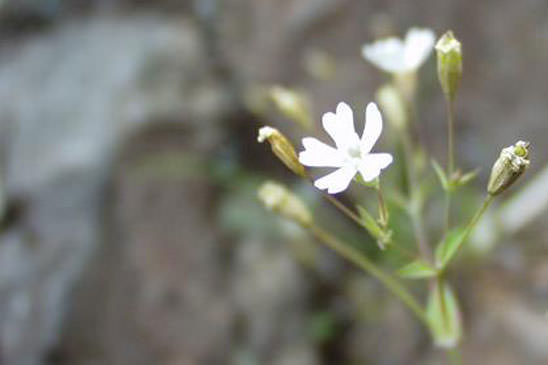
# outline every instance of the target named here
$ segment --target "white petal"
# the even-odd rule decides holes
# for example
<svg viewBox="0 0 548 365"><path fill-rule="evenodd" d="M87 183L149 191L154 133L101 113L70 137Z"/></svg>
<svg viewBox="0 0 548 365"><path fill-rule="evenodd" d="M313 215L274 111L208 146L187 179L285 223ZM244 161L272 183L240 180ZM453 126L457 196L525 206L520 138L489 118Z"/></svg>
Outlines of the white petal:
<svg viewBox="0 0 548 365"><path fill-rule="evenodd" d="M421 66L431 53L435 42L435 34L431 29L411 28L408 32L405 40L404 63L409 70L414 70Z"/></svg>
<svg viewBox="0 0 548 365"><path fill-rule="evenodd" d="M369 153L380 136L383 127L382 120L382 116L376 104L371 102L367 105L365 118L366 120L364 129L361 140L361 150L363 154Z"/></svg>
<svg viewBox="0 0 548 365"><path fill-rule="evenodd" d="M323 127L335 143L338 148L344 148L346 142L344 134L341 129L339 125L337 115L331 112L323 114L322 121Z"/></svg>
<svg viewBox="0 0 548 365"><path fill-rule="evenodd" d="M337 118L335 114L331 112L328 112L323 114L322 119L322 123L323 127L329 135L333 140L336 144L336 139L338 138L337 131Z"/></svg>
<svg viewBox="0 0 548 365"><path fill-rule="evenodd" d="M336 113L339 123L341 123L346 131L355 133L353 114L352 110L349 105L344 102L339 102L336 109Z"/></svg>
<svg viewBox="0 0 548 365"><path fill-rule="evenodd" d="M338 169L331 173L315 181L314 184L318 189L324 190L327 189L328 194L335 194L346 190L357 171L353 166L348 165Z"/></svg>
<svg viewBox="0 0 548 365"><path fill-rule="evenodd" d="M348 105L342 102L337 105L336 114L329 112L324 114L322 120L323 127L334 141L337 147L337 148L346 150L349 146L356 145L360 139L355 132L352 111Z"/></svg>
<svg viewBox="0 0 548 365"><path fill-rule="evenodd" d="M362 54L364 58L383 70L387 72L396 73L405 71L404 54L405 49L403 43L400 39L393 37L377 41L371 44L364 45L362 48Z"/></svg>
<svg viewBox="0 0 548 365"><path fill-rule="evenodd" d="M308 137L301 139L305 150L299 153L299 161L304 165L312 167L341 167L344 163L344 156L337 150L312 137Z"/></svg>
<svg viewBox="0 0 548 365"><path fill-rule="evenodd" d="M353 114L352 110L349 105L341 101L337 106L336 111L337 118L340 125L341 133L344 137L344 143L345 147L353 146L357 146L359 143L359 137L355 130Z"/></svg>
<svg viewBox="0 0 548 365"><path fill-rule="evenodd" d="M380 169L383 169L387 167L393 162L393 158L391 154L387 153L372 153L368 155L367 155L364 161L371 162L372 164L376 164Z"/></svg>
<svg viewBox="0 0 548 365"><path fill-rule="evenodd" d="M380 175L381 170L392 164L393 158L390 154L386 153L374 153L368 155L363 158L358 167L358 169L364 180L368 182L373 180Z"/></svg>

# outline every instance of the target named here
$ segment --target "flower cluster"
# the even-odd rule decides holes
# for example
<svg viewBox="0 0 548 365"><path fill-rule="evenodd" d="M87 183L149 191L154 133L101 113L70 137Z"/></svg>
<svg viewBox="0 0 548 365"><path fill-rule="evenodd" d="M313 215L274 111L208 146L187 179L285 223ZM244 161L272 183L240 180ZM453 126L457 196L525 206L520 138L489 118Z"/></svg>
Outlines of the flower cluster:
<svg viewBox="0 0 548 365"><path fill-rule="evenodd" d="M427 60L434 47L435 33L429 29L411 28L403 40L393 37L362 46L362 54L364 58L382 70L391 74L390 80L377 91L376 98L386 117L398 147L394 153L402 177L389 186L395 190L386 195L391 199L385 199L379 175L395 161L391 153L372 151L383 131L383 117L376 103L370 102L365 109L365 123L361 136L356 130L353 112L348 104L340 101L334 112L324 113L320 123L333 143L325 143L314 137L302 138L303 151L297 152L289 139L276 129L266 126L259 130L258 142L268 141L274 154L295 174L309 181L318 189L328 191L323 196L343 213L367 231L381 250L400 250L412 259L394 273L402 279L429 279L428 298L419 301L401 282L383 271L359 249L340 241L328 230L315 222L313 211L284 185L268 181L258 191L259 198L267 208L300 225L321 242L341 256L378 279L404 303L430 331L434 344L443 348L456 348L462 336L462 322L457 293L451 287L447 273L448 266L452 264L492 201L517 181L530 165L529 143L522 141L503 149L492 168L483 203L465 226L452 227L451 213L454 195L475 177L477 170L464 173L455 166L453 136L454 106L462 75L462 46L451 31L446 32L436 43L437 74L447 107L447 165L445 170L432 158L433 172L426 174L424 153L410 131L414 117L419 67ZM287 89L277 88L274 95L279 111L287 118L292 119L308 131L313 120L304 96ZM371 204L348 207L332 195L344 192L353 180L375 190L377 213L370 213ZM445 214L435 250L423 220L424 211L437 202L444 205ZM402 234L391 220L391 208L396 205L407 215L413 235ZM429 186L436 175L445 199L436 199ZM327 175L311 179L307 167L332 169ZM399 240L416 242L416 252L409 253ZM434 204L426 204L427 198L433 198Z"/></svg>

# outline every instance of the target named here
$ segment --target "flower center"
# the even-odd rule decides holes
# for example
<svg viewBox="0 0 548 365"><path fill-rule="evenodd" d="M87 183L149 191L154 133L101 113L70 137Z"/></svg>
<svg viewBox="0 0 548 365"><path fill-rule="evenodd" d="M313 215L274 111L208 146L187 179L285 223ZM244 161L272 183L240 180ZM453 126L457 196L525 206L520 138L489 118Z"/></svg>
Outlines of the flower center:
<svg viewBox="0 0 548 365"><path fill-rule="evenodd" d="M359 145L356 145L348 147L347 151L348 155L352 158L361 158L361 152L360 147Z"/></svg>

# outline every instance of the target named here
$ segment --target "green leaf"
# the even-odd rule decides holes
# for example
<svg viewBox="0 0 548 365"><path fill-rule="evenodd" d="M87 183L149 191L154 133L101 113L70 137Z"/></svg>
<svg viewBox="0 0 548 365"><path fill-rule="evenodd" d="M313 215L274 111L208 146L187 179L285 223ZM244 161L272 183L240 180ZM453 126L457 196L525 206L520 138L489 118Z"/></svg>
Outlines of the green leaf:
<svg viewBox="0 0 548 365"><path fill-rule="evenodd" d="M358 205L357 207L362 223L362 225L374 238L379 239L384 236L384 232L373 216L364 208Z"/></svg>
<svg viewBox="0 0 548 365"><path fill-rule="evenodd" d="M479 171L479 169L476 169L466 173L461 176L455 181L455 185L461 187L459 186L463 186L467 184L471 181L478 175Z"/></svg>
<svg viewBox="0 0 548 365"><path fill-rule="evenodd" d="M435 286L431 287L427 306L426 313L431 333L435 344L440 347L447 348L452 348L456 346L462 337L462 331L461 316L457 299L450 287L443 281L438 281Z"/></svg>
<svg viewBox="0 0 548 365"><path fill-rule="evenodd" d="M437 270L428 263L421 259L417 259L398 270L398 275L405 278L413 279L417 279L428 278L433 277L437 275Z"/></svg>
<svg viewBox="0 0 548 365"><path fill-rule="evenodd" d="M439 269L443 269L449 263L456 253L459 247L463 241L466 237L466 233L465 229L461 228L456 228L448 232L443 241L437 246L435 253L436 265Z"/></svg>
<svg viewBox="0 0 548 365"><path fill-rule="evenodd" d="M443 169L436 161L432 159L431 163L436 174L437 175L444 190L447 191L450 189L449 180L446 175L444 170Z"/></svg>

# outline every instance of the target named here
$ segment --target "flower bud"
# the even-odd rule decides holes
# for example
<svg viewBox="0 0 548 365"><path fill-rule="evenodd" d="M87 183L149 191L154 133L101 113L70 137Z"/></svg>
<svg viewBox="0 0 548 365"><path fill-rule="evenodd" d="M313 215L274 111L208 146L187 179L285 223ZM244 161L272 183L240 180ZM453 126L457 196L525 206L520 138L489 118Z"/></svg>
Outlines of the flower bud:
<svg viewBox="0 0 548 365"><path fill-rule="evenodd" d="M304 167L299 161L295 149L288 139L276 129L268 126L266 126L259 129L258 142L261 143L266 140L270 143L273 153L291 170L298 175L303 177L306 175Z"/></svg>
<svg viewBox="0 0 548 365"><path fill-rule="evenodd" d="M271 99L280 112L286 117L300 125L303 128L308 130L312 128L313 121L311 115L309 102L305 95L293 90L279 86L274 86L269 91L269 95Z"/></svg>
<svg viewBox="0 0 548 365"><path fill-rule="evenodd" d="M376 94L376 100L379 105L389 124L398 130L403 130L407 124L407 115L405 101L397 89L390 84L386 84L379 89Z"/></svg>
<svg viewBox="0 0 548 365"><path fill-rule="evenodd" d="M312 216L310 212L303 202L283 185L272 181L268 181L263 183L258 190L258 199L264 204L266 208L273 211L290 220L294 221L304 227L309 227L312 223Z"/></svg>
<svg viewBox="0 0 548 365"><path fill-rule="evenodd" d="M448 31L440 38L435 47L437 54L437 61L438 77L443 91L449 100L454 100L458 87L459 87L462 73L462 56L461 43L456 39L451 31Z"/></svg>
<svg viewBox="0 0 548 365"><path fill-rule="evenodd" d="M489 180L487 189L489 194L496 195L504 191L516 181L523 173L530 164L528 147L531 143L523 141L519 141L514 145L503 149L499 157L493 166Z"/></svg>

